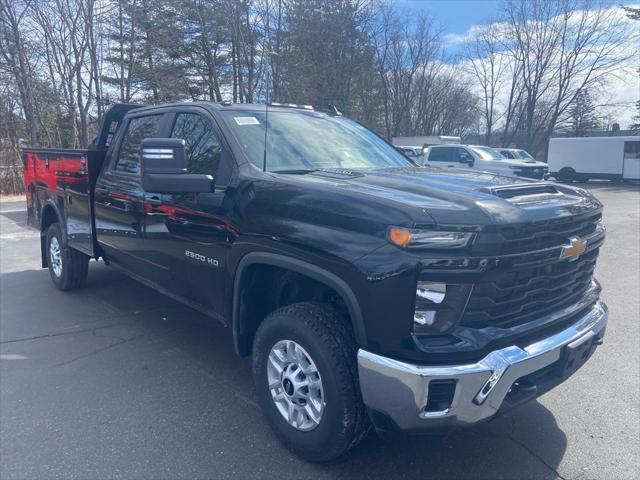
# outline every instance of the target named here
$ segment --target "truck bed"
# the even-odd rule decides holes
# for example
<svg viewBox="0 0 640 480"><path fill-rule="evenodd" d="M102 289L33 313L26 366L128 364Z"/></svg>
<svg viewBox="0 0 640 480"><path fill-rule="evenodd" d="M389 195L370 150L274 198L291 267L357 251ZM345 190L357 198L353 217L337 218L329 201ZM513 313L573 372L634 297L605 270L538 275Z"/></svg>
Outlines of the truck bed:
<svg viewBox="0 0 640 480"><path fill-rule="evenodd" d="M64 224L63 228L67 235L69 245L93 257L94 252L93 243L91 183L89 172L89 150L55 149L23 149L24 174L29 225L39 229L42 222L41 216L46 214L45 206L50 204Z"/></svg>

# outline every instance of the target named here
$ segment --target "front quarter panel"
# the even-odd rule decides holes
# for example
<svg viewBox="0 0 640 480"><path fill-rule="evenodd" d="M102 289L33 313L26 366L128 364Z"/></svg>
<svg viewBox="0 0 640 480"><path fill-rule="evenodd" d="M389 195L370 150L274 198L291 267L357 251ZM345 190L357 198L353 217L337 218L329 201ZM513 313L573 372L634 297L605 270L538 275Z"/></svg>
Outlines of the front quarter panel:
<svg viewBox="0 0 640 480"><path fill-rule="evenodd" d="M259 254L266 257L290 259L292 264L306 264L310 270L325 271L328 277L336 277L347 286L348 292L341 296L352 296L359 309L371 303L373 297L382 294L373 287L367 272L358 267L357 260L388 244L385 236L389 218L397 218L397 223L408 224L412 221L405 212L391 208L384 208L368 199L344 189L331 190L328 186L301 185L294 180L275 178L268 174L258 175L251 178L246 178L231 188L226 202L238 234L229 245L226 264L228 279L227 285L234 290L242 270L241 265L249 256ZM354 327L359 345L367 348L369 319ZM234 299L238 292L232 291L229 295L228 313L235 320ZM412 298L397 299L401 304L410 305ZM300 272L312 276L307 270ZM383 287L389 287L390 282Z"/></svg>

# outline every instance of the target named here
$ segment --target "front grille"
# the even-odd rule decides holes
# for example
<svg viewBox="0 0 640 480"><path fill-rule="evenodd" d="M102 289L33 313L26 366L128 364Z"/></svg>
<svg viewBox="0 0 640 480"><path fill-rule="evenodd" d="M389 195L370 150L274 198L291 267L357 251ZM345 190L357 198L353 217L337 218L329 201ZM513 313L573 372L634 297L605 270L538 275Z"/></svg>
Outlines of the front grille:
<svg viewBox="0 0 640 480"><path fill-rule="evenodd" d="M514 171L515 175L521 177L536 179L542 179L545 173L546 173L546 169L539 167L522 167Z"/></svg>
<svg viewBox="0 0 640 480"><path fill-rule="evenodd" d="M491 252L498 255L529 252L552 247L558 247L567 243L568 239L574 236L579 237L584 237L592 234L601 218L601 213L584 216L574 216L545 221L528 223L520 226L506 226L493 233L483 233L478 236L474 249L477 253Z"/></svg>
<svg viewBox="0 0 640 480"><path fill-rule="evenodd" d="M584 254L576 261L561 261L548 265L506 271L502 273L497 273L492 282L476 283L461 322L463 326L474 328L482 328L490 326L507 328L522 324L572 305L578 302L590 287L599 249L596 248Z"/></svg>

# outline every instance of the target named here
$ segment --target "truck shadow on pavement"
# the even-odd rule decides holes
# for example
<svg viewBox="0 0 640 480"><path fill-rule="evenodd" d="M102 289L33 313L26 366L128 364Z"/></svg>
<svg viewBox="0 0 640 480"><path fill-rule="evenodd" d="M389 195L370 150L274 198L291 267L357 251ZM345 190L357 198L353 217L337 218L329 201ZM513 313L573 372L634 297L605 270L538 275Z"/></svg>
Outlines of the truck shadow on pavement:
<svg viewBox="0 0 640 480"><path fill-rule="evenodd" d="M453 431L441 436L394 436L383 440L373 433L345 457L324 465L311 464L297 458L279 444L265 423L254 399L250 359L239 359L233 351L231 330L189 308L135 282L105 266L92 262L87 287L79 292L61 293L52 288L47 270L29 270L2 274L3 295L1 336L3 353L14 353L37 359L33 367L45 375L55 371L56 385L42 382L23 387L18 377L11 375L12 364L3 363L7 393L3 406L5 413L14 407L12 394L19 396L20 407L32 416L47 412L31 426L21 424L23 417L3 415L6 431L28 432L35 437L24 441L25 450L40 442L64 443L78 436L85 439L83 447L117 459L121 477L176 478L215 476L242 478L417 478L557 478L557 468L565 453L567 440L551 412L538 402L529 403L508 415L470 429ZM78 420L82 413L69 399L79 385L91 384L92 379L101 379L94 388L100 396L100 408ZM29 452L20 450L20 440L8 446L16 465L7 464L5 474L19 477ZM107 477L114 459L104 458L104 470L96 463L87 472L76 466L62 475ZM63 395L57 404L69 403L69 411L42 409L37 402L49 397ZM54 440L47 440L47 432L33 428L55 418L60 424ZM122 426L116 437L101 435L104 424L119 416ZM159 455L142 473L133 465L149 452ZM149 421L149 434L129 427ZM30 472L46 472L47 466L30 465ZM20 390L37 389L33 398ZM154 399L142 401L140 395ZM123 400L129 407L122 411Z"/></svg>
<svg viewBox="0 0 640 480"><path fill-rule="evenodd" d="M11 222L17 225L26 225L26 220L24 211L0 211L0 216L4 217Z"/></svg>

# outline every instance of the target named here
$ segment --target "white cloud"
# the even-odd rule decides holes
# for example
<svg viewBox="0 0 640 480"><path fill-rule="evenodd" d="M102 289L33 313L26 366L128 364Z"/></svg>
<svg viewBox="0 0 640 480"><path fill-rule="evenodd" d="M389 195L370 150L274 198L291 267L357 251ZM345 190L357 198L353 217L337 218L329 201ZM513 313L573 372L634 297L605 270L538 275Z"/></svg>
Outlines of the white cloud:
<svg viewBox="0 0 640 480"><path fill-rule="evenodd" d="M640 98L640 77L637 67L628 66L620 69L607 83L602 89L599 96L596 100L596 104L600 105L599 109L610 118L612 122L616 122L620 124L622 128L627 128L630 124L634 123L633 117L638 114L635 104Z"/></svg>
<svg viewBox="0 0 640 480"><path fill-rule="evenodd" d="M461 47L472 41L477 35L492 29L498 38L505 35L505 31L508 27L506 23L502 22L493 22L483 25L471 25L465 32L460 34L454 33L448 33L443 36L442 40L446 48L447 47Z"/></svg>

